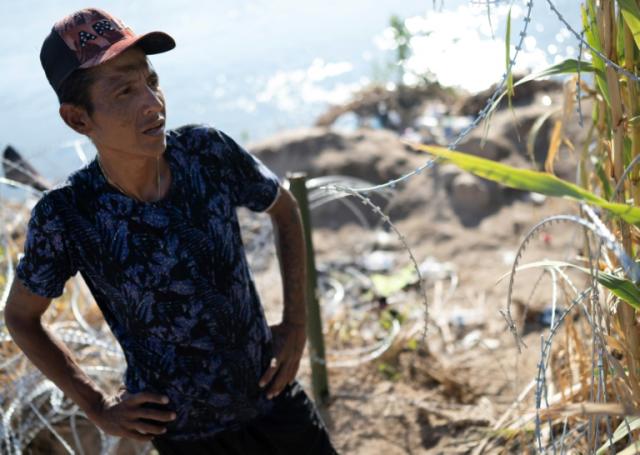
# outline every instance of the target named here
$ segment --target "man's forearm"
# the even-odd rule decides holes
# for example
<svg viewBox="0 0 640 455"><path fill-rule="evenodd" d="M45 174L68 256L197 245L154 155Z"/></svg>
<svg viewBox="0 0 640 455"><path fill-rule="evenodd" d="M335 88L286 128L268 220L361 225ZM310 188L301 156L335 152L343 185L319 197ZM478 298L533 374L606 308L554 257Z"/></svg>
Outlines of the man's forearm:
<svg viewBox="0 0 640 455"><path fill-rule="evenodd" d="M283 321L289 323L297 325L304 325L306 318L306 251L303 233L302 221L297 206L294 202L290 207L289 213L285 216L280 216L273 220L276 248L278 255L282 277L284 302Z"/></svg>
<svg viewBox="0 0 640 455"><path fill-rule="evenodd" d="M47 329L42 324L40 320L32 320L12 319L7 317L7 327L15 342L42 373L53 382L92 419L102 404L104 395L90 378L80 368L73 358L70 350Z"/></svg>

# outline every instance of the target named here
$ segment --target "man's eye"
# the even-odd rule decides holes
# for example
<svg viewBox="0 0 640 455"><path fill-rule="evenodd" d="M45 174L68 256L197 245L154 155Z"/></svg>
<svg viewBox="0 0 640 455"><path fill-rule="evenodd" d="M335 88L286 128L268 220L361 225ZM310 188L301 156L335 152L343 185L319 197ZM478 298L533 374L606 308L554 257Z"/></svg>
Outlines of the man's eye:
<svg viewBox="0 0 640 455"><path fill-rule="evenodd" d="M157 87L159 84L159 79L155 77L149 79L149 85L153 87Z"/></svg>
<svg viewBox="0 0 640 455"><path fill-rule="evenodd" d="M118 96L127 95L131 92L131 88L130 87L126 87L118 93Z"/></svg>

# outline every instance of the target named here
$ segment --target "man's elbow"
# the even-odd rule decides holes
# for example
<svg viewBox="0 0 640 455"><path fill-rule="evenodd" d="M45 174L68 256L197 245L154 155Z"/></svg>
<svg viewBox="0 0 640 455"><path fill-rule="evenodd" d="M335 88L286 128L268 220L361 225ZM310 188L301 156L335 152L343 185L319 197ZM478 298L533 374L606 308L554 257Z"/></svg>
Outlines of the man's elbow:
<svg viewBox="0 0 640 455"><path fill-rule="evenodd" d="M41 316L49 305L52 299L50 299L36 295L27 290L19 280L14 279L12 286L3 311L4 317L4 322L10 334L15 338L16 333L41 324Z"/></svg>

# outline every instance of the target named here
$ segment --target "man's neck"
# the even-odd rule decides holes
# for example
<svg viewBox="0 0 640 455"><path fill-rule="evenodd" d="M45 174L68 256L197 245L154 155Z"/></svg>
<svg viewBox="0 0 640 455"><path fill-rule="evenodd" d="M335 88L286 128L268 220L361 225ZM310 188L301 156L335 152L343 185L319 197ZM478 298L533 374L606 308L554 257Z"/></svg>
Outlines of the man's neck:
<svg viewBox="0 0 640 455"><path fill-rule="evenodd" d="M160 200L165 196L171 181L171 170L164 156L154 157L125 155L116 153L99 152L99 162L102 171L109 183L127 195L141 201L150 202Z"/></svg>

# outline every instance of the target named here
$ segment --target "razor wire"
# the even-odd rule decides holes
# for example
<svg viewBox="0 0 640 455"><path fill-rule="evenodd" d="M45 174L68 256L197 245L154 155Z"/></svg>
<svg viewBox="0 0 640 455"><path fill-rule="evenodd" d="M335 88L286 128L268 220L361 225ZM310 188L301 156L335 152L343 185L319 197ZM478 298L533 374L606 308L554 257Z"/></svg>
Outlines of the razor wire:
<svg viewBox="0 0 640 455"><path fill-rule="evenodd" d="M60 390L39 371L30 366L23 354L14 348L4 325L0 320L0 344L3 354L0 370L5 381L0 399L0 452L15 455L22 453L41 431L46 429L67 453L83 453L81 447L75 452L72 446L79 443L77 420L87 418L72 402L65 398ZM88 308L80 308L80 302L87 297L83 287L79 286L78 278L72 278L69 312L57 316L48 326L54 335L64 342L74 346L82 353L82 368L99 383L107 382L118 383L124 371L124 357L109 332L89 324L84 316ZM1 233L3 253L2 262L6 264L5 283L0 310L1 315L5 300L8 296L9 284L15 277L9 234L3 229ZM1 178L0 187L7 185L37 197L41 196L41 192L7 178ZM108 454L119 439L100 434L100 454ZM59 424L70 429L72 441L66 440L57 430ZM6 205L2 203L2 217L9 215ZM72 317L73 322L58 319Z"/></svg>
<svg viewBox="0 0 640 455"><path fill-rule="evenodd" d="M591 285L581 293L559 266L551 264L576 296L572 303L550 327L549 336L541 338L540 361L537 366L536 383L536 396L535 437L538 453L547 453L551 449L555 452L559 445L561 451L567 448L568 427L566 419L559 439L555 440L553 427L550 418L542 419L540 413L544 406L549 409L546 380L550 352L553 340L560 326L575 305L579 304L585 319L585 324L591 328L592 340L592 350L591 371L600 372L590 383L590 402L609 402L603 371L605 357L608 364L613 364L612 355L606 348L606 336L601 325L604 320L600 308L597 277L599 257L604 246L615 255L621 265L620 271L633 280L638 276L638 265L629 258L608 229L604 225L596 213L587 206L582 207L590 220L568 215L559 215L545 219L532 228L524 239L514 261L510 280L508 301L511 302L512 285L523 252L532 237L544 226L561 222L575 223L594 235L598 241L597 256L589 255ZM574 445L584 438L597 444L600 440L601 418L597 415L582 426L573 438ZM613 433L610 416L605 416L604 428L607 439L611 442ZM622 403L627 399L614 381L612 385L616 401ZM543 424L547 422L549 443L543 441ZM582 300L590 296L590 309L585 305ZM623 423L631 434L628 422L624 419ZM556 300L555 292L552 292L552 301ZM515 327L512 319L507 325Z"/></svg>
<svg viewBox="0 0 640 455"><path fill-rule="evenodd" d="M432 159L406 174L379 185L370 185L364 188L360 185L365 181L347 183L347 186L328 181L320 182L317 189L331 193L319 196L310 203L315 204L314 208L335 200L339 201L350 210L363 226L365 218L359 216L359 211L343 197L347 195L355 197L363 204L367 206L395 232L409 255L418 275L421 294L423 295L425 308L425 330L423 337L425 337L428 318L428 304L419 265L407 243L405 238L392 223L390 218L382 212L382 209L361 193L376 191L392 190L400 183L415 175L419 175L422 171L431 167L439 161L439 159ZM503 91L508 75L515 64L516 58L522 47L523 41L527 33L527 28L531 18L532 0L527 3L527 12L524 23L524 27L520 33L520 40L516 48L516 52L510 61L507 72L503 75L498 87L487 101L485 106L472 121L448 147L451 149L457 146L480 122L486 118L496 100ZM606 66L610 66L618 72L623 74L633 80L638 81L638 77L608 59L602 54L590 46L584 39L582 34L577 34L566 21L550 0L547 1L552 10L565 25L579 40L581 53L583 45L604 61ZM64 332L65 338L72 342L89 344L95 342L98 334L94 331L90 334L87 329L91 329L91 325L77 321L82 331L74 332ZM77 309L78 294L74 293L75 299L71 302L75 317L82 317L82 313ZM256 249L260 250L268 241L269 237L258 237ZM582 122L582 112L580 106L580 79L578 79L577 97L580 116L580 122ZM2 182L26 190L26 185L11 183L5 178ZM631 267L627 260L627 272L634 272L634 276L638 277L638 271ZM558 328L569 310L567 310L556 323L554 330ZM591 226L595 226L595 230L602 232L598 223L592 219ZM44 415L36 413L37 417L45 424ZM7 435L7 427L0 428L0 433ZM545 371L545 367L539 366L538 375ZM538 405L542 399L542 388L537 401ZM11 444L7 447L13 447L16 440L11 441L4 439ZM543 354L548 347L544 345L541 349ZM77 435L74 429L73 435L75 439ZM613 236L608 232L610 241ZM383 340L382 345L386 344L387 340ZM6 362L2 366L9 366ZM4 419L4 410L0 409L3 414ZM541 443L539 438L539 449ZM76 414L72 414L74 419ZM55 397L52 393L51 398ZM337 197L338 193L342 195ZM548 340L552 339L551 335Z"/></svg>
<svg viewBox="0 0 640 455"><path fill-rule="evenodd" d="M3 396L14 398L8 403L0 398L0 416L2 420L0 427L0 443L11 454L18 454L43 430L49 431L68 453L81 453L78 419L86 419L83 413L65 398L64 408L60 391L39 372L25 369L24 356L17 352L4 358L0 370L6 373L5 378L14 378L11 386L4 389ZM88 322L86 316L89 307L85 304L90 298L78 277L74 278L68 289L71 293L66 313L57 317L70 317L71 320L53 322L48 326L59 339L83 350L83 360L93 356L93 362L81 361L83 371L100 381L118 381L124 371L124 359L115 341L107 331ZM377 358L389 349L400 332L400 323L394 318L388 332L373 344L349 349L328 350L330 367L351 368ZM366 185L366 181L343 176L327 176L311 182L311 203L314 210L330 203L341 203L349 210L365 229L372 229L372 225L362 222L364 216L358 216L353 210L360 211L357 206L344 204L347 195L336 193L327 198L325 192L316 188L328 183L337 184L344 182L351 184ZM254 256L268 244L269 234L259 230L251 234L259 240L248 245L258 245L248 254ZM101 453L107 453L119 440L100 433ZM64 424L70 431L70 441L55 432L58 424ZM379 193L384 200L390 200L396 192L389 188ZM11 343L11 337L0 332L0 343ZM13 265L9 254L6 259L9 274L12 275ZM26 399L34 391L39 391L35 396L49 398L45 399ZM19 189L29 190L22 185L16 185ZM369 311L364 307L359 311ZM404 237L398 233L404 242Z"/></svg>
<svg viewBox="0 0 640 455"><path fill-rule="evenodd" d="M382 209L361 193L380 191L387 189L395 189L398 184L416 175L421 174L424 170L432 166L440 160L436 158L428 161L410 172L399 177L382 184L364 187L342 186L328 183L318 188L331 193L342 193L351 195L357 198L379 216L381 220L393 230L401 241L409 255L417 273L424 306L424 321L422 341L426 340L429 318L428 301L417 261L405 238L387 215L383 213ZM524 25L519 34L519 40L516 46L514 55L508 62L507 70L503 75L499 84L487 101L484 107L474 119L447 148L454 149L480 122L486 118L498 98L502 93L509 75L522 48L524 40L527 35L528 26L531 21L531 16L533 5L533 0L528 0L526 4L527 10L524 19Z"/></svg>
<svg viewBox="0 0 640 455"><path fill-rule="evenodd" d="M432 159L408 173L382 184L363 187L344 186L327 183L317 187L326 191L330 194L340 193L351 195L359 199L362 203L370 208L386 224L396 233L408 253L417 273L424 306L424 326L422 340L426 339L429 317L427 296L423 286L423 281L417 261L405 238L387 215L383 213L382 209L368 198L362 194L374 191L382 191L388 189L395 189L397 184L422 173L422 171L433 166L440 159ZM453 149L483 120L487 117L497 99L502 93L508 77L522 48L524 40L527 35L528 26L531 21L531 16L533 5L533 0L527 0L526 5L527 10L524 19L524 25L519 34L519 40L516 46L514 55L509 61L506 72L502 76L500 83L486 102L485 106L473 120L447 148Z"/></svg>
<svg viewBox="0 0 640 455"><path fill-rule="evenodd" d="M525 236L519 247L514 260L510 277L507 299L507 309L501 312L514 336L519 349L524 345L511 314L512 295L516 272L520 261L530 241L536 233L549 224L565 222L574 223L579 225L595 234L603 243L608 249L612 251L619 261L622 266L624 273L636 284L640 279L640 267L623 249L609 230L588 205L582 205L583 208L591 219L591 222L580 217L572 215L557 215L546 218L535 225Z"/></svg>
<svg viewBox="0 0 640 455"><path fill-rule="evenodd" d="M530 236L541 227L549 223L565 221L577 223L593 233L617 256L621 263L625 274L636 284L640 278L640 271L637 265L624 251L615 238L589 206L582 206L591 220L590 222L577 217L560 215L543 221L533 228L522 243L515 260L509 285L509 299L507 314L503 314L509 327L514 332L519 350L521 341L509 312L513 282L516 267ZM540 410L543 399L548 407L545 378L549 352L554 335L574 305L581 303L584 298L591 294L592 300L597 297L597 286L581 293L554 324L552 318L551 333L547 339L541 338L541 360L538 366L536 397L536 439L540 453L545 451L542 444ZM580 44L580 57L585 46L603 61L605 65L624 75L635 82L639 81L639 77L616 64L584 40L584 32L578 34L569 24L551 1L546 1L558 18L578 40ZM434 165L439 159L434 159L406 174L382 184L363 188L341 188L341 191L356 195L389 187L393 188L399 183ZM474 121L448 148L454 148L486 115L506 82L507 71L497 89ZM592 383L592 398L608 400L603 382L602 367L596 384ZM580 72L578 72L576 93L579 124L583 126L583 121L581 101ZM567 419L565 421L560 442L560 450L566 449ZM592 354L596 356L597 336L597 327L590 323L593 330L593 349ZM627 168L623 177L618 183L615 193L619 192L621 184L629 171L639 160L635 160ZM610 418L607 417L606 426L609 442L612 434ZM529 2L524 32L530 19L531 2ZM600 349L597 360L592 361L602 366L602 349ZM598 438L599 426L596 419L595 432L595 442ZM554 434L550 420L548 420L550 438ZM555 453L557 441L552 441L552 447ZM327 190L336 190L335 186L328 186ZM514 63L515 57L510 63L509 71ZM574 440L574 444L582 437L578 436ZM375 212L382 216L380 209ZM580 434L584 427L577 432ZM585 308L588 320L589 315Z"/></svg>
<svg viewBox="0 0 640 455"><path fill-rule="evenodd" d="M421 269L404 236L379 206L366 196L350 192L347 185L370 185L368 181L340 175L334 175L308 179L310 209L315 210L331 202L341 202L351 212L362 227L370 230L371 226L356 206L344 204L349 196L354 196L367 208L371 210L382 222L386 226L395 233L403 248L407 253L416 275L424 313L423 340L429 323L427 298ZM368 283L363 288L372 289L372 285L367 276L347 261L343 264L338 263L318 264L318 283L325 301L326 312L331 314L331 309L338 305L344 305L344 300L348 295L350 300L357 301L357 297L347 290L345 279L352 283L364 280ZM377 344L355 349L342 349L331 352L334 358L329 364L333 367L343 367L366 362L382 354L391 344L399 332L393 323L387 334ZM271 234L270 223L263 221L261 233L252 228L252 235L245 241L249 248L249 256L254 258L265 256L258 252L270 244L268 240ZM440 279L449 280L450 285L446 296L447 300L452 296L457 286L457 276L454 271L448 271ZM375 193L388 202L393 198L395 191L390 188L385 188ZM249 259L252 264L265 265L265 260ZM355 354L361 355L359 359L345 360ZM331 193L326 192L327 187L331 187ZM360 311L369 311L364 306ZM377 352L375 356L369 356L373 352ZM336 355L346 359L335 358ZM327 295L333 291L333 296ZM362 293L356 290L356 294Z"/></svg>
<svg viewBox="0 0 640 455"><path fill-rule="evenodd" d="M611 60L600 51L595 48L588 43L581 34L576 31L562 14L551 0L546 0L551 10L556 16L559 21L564 24L566 28L580 43L580 45L586 47L602 61L606 67L610 67L618 73L624 75L635 82L640 82L640 76L633 73Z"/></svg>
<svg viewBox="0 0 640 455"><path fill-rule="evenodd" d="M380 207L373 203L371 199L350 188L334 185L328 188L334 191L343 192L354 196L360 200L364 205L369 207L372 211L380 217L387 226L393 230L407 252L417 275L420 292L424 307L424 325L422 339L423 343L426 339L428 327L429 315L428 300L421 271L417 260L407 242L406 238L393 223L388 215L383 212Z"/></svg>
<svg viewBox="0 0 640 455"><path fill-rule="evenodd" d="M515 47L515 51L513 57L509 61L506 72L502 75L497 87L485 103L485 105L466 128L454 139L446 148L453 149L486 118L492 110L495 103L504 90L508 78L516 62L518 56L522 49L524 41L527 35L528 26L531 21L531 17L533 5L533 0L528 0L525 5L526 7L526 12L523 20L524 24L519 34L519 41ZM357 193L364 193L372 191L378 191L388 187L393 188L400 183L416 175L420 175L424 171L440 161L440 157L430 160L413 170L397 178L389 180L385 183L375 185L363 188L356 188L352 187L348 188L349 191Z"/></svg>
<svg viewBox="0 0 640 455"><path fill-rule="evenodd" d="M543 335L541 338L541 357L537 366L535 404L536 408L536 438L539 452L544 453L542 442L541 431L542 422L540 416L540 410L542 406L542 401L543 395L547 407L549 406L547 394L546 382L544 379L546 376L546 369L548 365L548 352L551 346L553 338L567 315L568 315L575 305L581 302L588 295L590 290L585 290L575 299L567 310L562 313L556 324L551 327L550 333L546 340ZM552 427L549 432L552 433ZM547 422L551 425L550 421Z"/></svg>
<svg viewBox="0 0 640 455"><path fill-rule="evenodd" d="M453 149L473 130L485 119L492 110L495 103L503 93L509 75L516 62L518 54L522 49L524 40L527 35L528 26L531 20L533 0L529 0L526 4L526 12L523 20L524 24L519 34L519 41L515 48L514 56L510 60L506 71L492 94L488 99L483 109L477 114L473 120L446 148ZM579 55L581 56L585 47L598 57L608 67L636 82L640 82L640 76L634 74L614 62L592 46L584 38L584 32L577 32L557 8L551 0L546 0L549 7L559 20L578 41L579 45ZM406 174L383 183L363 188L350 188L351 191L360 192L366 192L378 190L388 187L393 188L400 183L416 175L438 163L442 158L434 158ZM581 90L579 86L576 91L577 101L577 108L579 115L579 124L583 125L583 117L580 96ZM580 85L580 71L578 79L577 84Z"/></svg>

